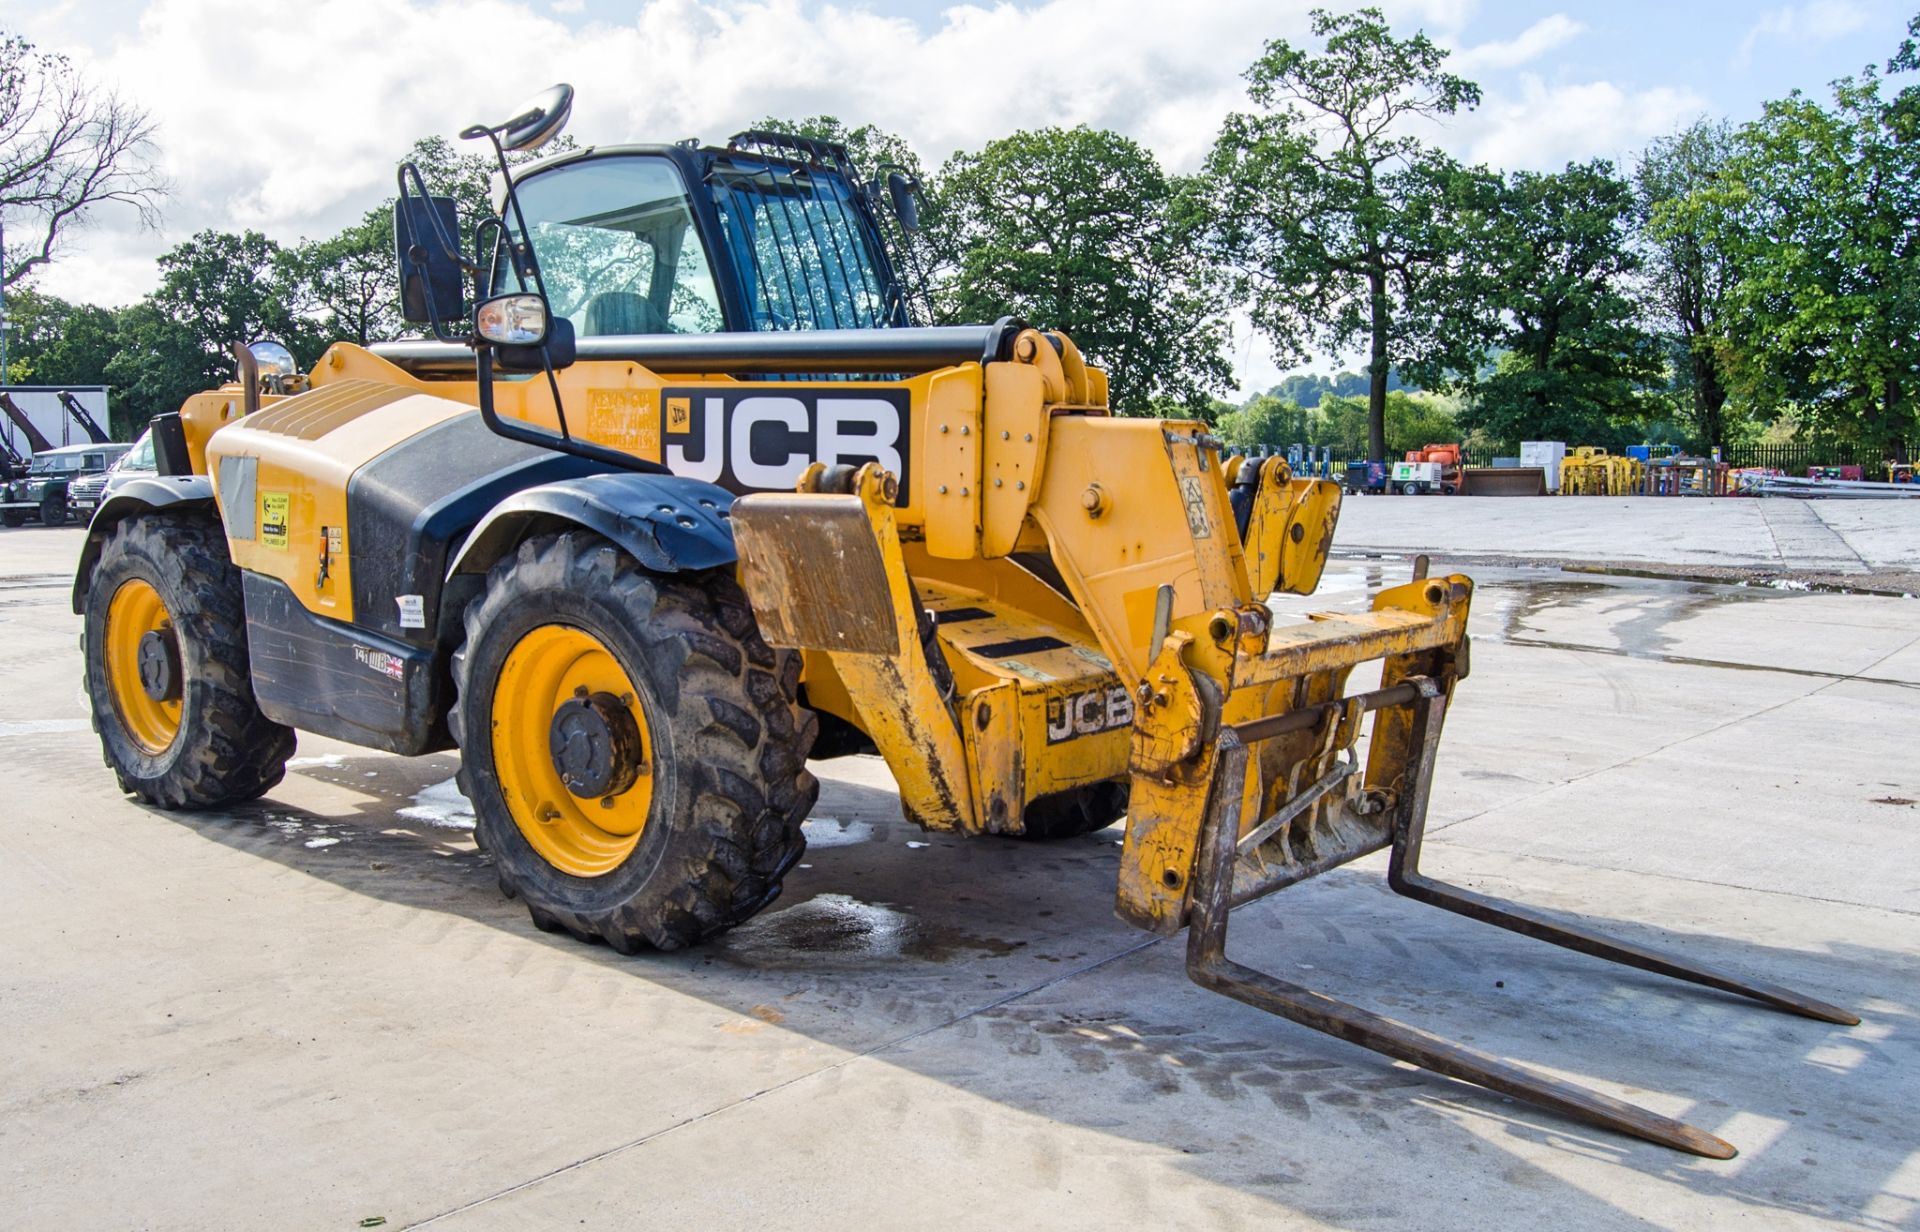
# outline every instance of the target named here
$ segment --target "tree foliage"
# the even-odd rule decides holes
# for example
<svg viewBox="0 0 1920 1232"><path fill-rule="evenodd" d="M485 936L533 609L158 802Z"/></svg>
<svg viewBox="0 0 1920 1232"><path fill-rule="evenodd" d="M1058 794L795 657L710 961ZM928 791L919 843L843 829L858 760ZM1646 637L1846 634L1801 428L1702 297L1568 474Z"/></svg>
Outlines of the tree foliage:
<svg viewBox="0 0 1920 1232"><path fill-rule="evenodd" d="M1472 287L1453 296L1460 308L1445 328L1460 335L1460 350L1477 334L1499 355L1491 371L1460 373L1454 383L1474 393L1464 425L1508 446L1526 438L1619 444L1653 408L1650 390L1665 383L1666 356L1658 341L1641 327L1642 309L1628 290L1642 263L1631 241L1633 190L1604 159L1549 173L1518 172L1504 178L1483 172L1477 196L1480 206L1458 282Z"/></svg>
<svg viewBox="0 0 1920 1232"><path fill-rule="evenodd" d="M1690 196L1711 190L1723 177L1736 148L1736 131L1727 121L1702 119L1650 144L1634 167L1635 223L1645 261L1648 292L1659 328L1672 334L1680 349L1675 375L1685 414L1694 435L1704 448L1728 445L1729 358L1723 343L1731 289L1739 277L1733 249L1715 241L1697 212L1684 208Z"/></svg>
<svg viewBox="0 0 1920 1232"><path fill-rule="evenodd" d="M1834 83L1830 107L1797 92L1767 105L1763 118L1741 129L1736 149L1718 183L1694 193L1675 214L1677 225L1700 227L1738 266L1721 326L1733 380L1762 406L1791 405L1814 435L1849 440L1898 456L1915 433L1920 394L1920 154L1920 88L1909 84L1891 99L1884 96L1882 75L1871 69ZM1889 75L1919 69L1911 37L1887 64Z"/></svg>
<svg viewBox="0 0 1920 1232"><path fill-rule="evenodd" d="M1387 383L1390 368L1416 362L1462 367L1466 361L1432 354L1437 335L1421 325L1442 311L1430 298L1455 249L1449 237L1456 165L1406 130L1420 121L1440 119L1479 103L1479 87L1443 69L1448 53L1421 33L1397 39L1377 8L1342 14L1314 10L1312 29L1324 48L1318 56L1276 39L1246 73L1256 111L1228 116L1209 159L1217 239L1223 256L1235 265L1257 329L1272 343L1282 363L1300 363L1314 347L1342 351L1365 339L1369 360L1369 457L1384 457Z"/></svg>
<svg viewBox="0 0 1920 1232"><path fill-rule="evenodd" d="M1233 446L1264 446L1278 451L1295 444L1331 448L1337 461L1366 458L1369 447L1369 405L1364 388L1356 395L1325 395L1310 408L1271 393L1256 396L1215 418L1214 433ZM1386 401L1387 456L1395 457L1428 444L1459 440L1461 429L1451 400L1435 395L1398 390L1390 391Z"/></svg>
<svg viewBox="0 0 1920 1232"><path fill-rule="evenodd" d="M1232 371L1225 355L1227 333L1219 285L1197 249L1191 183L1165 174L1151 153L1124 135L1083 127L1025 131L990 143L977 154L958 154L942 168L937 189L946 241L956 255L954 273L934 288L939 313L946 320L989 321L1008 314L1063 331L1110 377L1110 400L1121 413L1141 414L1173 404L1199 411L1208 405L1208 392L1226 387Z"/></svg>
<svg viewBox="0 0 1920 1232"><path fill-rule="evenodd" d="M312 318L302 313L298 282L280 245L258 232L233 233L205 230L160 257L161 285L148 299L120 314L117 351L104 371L137 422L177 408L187 396L232 378L231 345L271 336L286 343L302 363L312 363L325 343Z"/></svg>

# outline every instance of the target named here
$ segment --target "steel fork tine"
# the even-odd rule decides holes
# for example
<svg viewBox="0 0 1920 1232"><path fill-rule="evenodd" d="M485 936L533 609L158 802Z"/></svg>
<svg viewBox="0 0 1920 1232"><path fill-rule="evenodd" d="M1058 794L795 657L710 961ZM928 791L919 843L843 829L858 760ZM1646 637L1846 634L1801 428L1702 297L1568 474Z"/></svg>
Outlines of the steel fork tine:
<svg viewBox="0 0 1920 1232"><path fill-rule="evenodd" d="M1435 752L1446 708L1445 695L1425 692L1414 701L1411 738L1421 750L1407 797L1396 817L1388 875L1390 887L1401 895L1589 955L1741 995L1790 1012L1839 1025L1857 1025L1861 1020L1853 1013L1767 982L1747 982L1659 951L1615 940L1576 926L1560 923L1535 913L1422 875L1419 868Z"/></svg>
<svg viewBox="0 0 1920 1232"><path fill-rule="evenodd" d="M1225 743L1215 798L1206 812L1194 881L1187 958L1188 974L1197 984L1319 1031L1400 1060L1530 1102L1565 1115L1678 1150L1714 1159L1731 1159L1738 1153L1731 1144L1698 1128L1608 1096L1540 1074L1244 966L1225 958L1241 807L1240 790L1248 757L1246 746L1233 739Z"/></svg>
<svg viewBox="0 0 1920 1232"><path fill-rule="evenodd" d="M1577 926L1558 922L1526 909L1423 876L1413 869L1400 870L1397 847L1388 882L1398 894L1474 919L1602 959L1747 997L1756 1001L1809 1018L1846 1026L1858 1025L1861 1019L1851 1012L1766 981L1741 981L1726 974L1638 944L1616 940Z"/></svg>
<svg viewBox="0 0 1920 1232"><path fill-rule="evenodd" d="M1857 1014L1764 981L1747 982L1659 951L1606 937L1578 926L1557 922L1534 912L1423 876L1419 870L1434 752L1445 710L1444 696L1421 696L1414 704L1413 738L1424 748L1410 796L1396 819L1388 873L1390 888L1403 896L1528 936L1611 961L1744 996L1793 1013L1838 1025L1859 1025Z"/></svg>

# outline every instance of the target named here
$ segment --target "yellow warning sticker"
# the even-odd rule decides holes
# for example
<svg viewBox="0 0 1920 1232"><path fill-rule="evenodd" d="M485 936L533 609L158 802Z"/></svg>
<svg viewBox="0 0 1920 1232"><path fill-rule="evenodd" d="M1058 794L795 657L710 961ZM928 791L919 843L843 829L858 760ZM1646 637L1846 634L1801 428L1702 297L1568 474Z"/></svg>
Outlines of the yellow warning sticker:
<svg viewBox="0 0 1920 1232"><path fill-rule="evenodd" d="M264 546L283 550L287 548L289 539L289 494L282 492L263 492L260 497L261 505L259 536Z"/></svg>

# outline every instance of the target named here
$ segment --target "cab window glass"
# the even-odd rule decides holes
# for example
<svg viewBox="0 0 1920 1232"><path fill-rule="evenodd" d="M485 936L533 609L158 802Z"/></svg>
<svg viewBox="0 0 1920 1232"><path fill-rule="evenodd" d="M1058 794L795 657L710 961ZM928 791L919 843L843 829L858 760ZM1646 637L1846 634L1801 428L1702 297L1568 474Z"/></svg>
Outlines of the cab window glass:
<svg viewBox="0 0 1920 1232"><path fill-rule="evenodd" d="M719 300L708 259L695 228L679 172L666 159L646 156L611 156L567 164L520 182L518 193L554 315L570 319L578 337L670 333L711 333L723 328ZM510 271L496 272L495 292L513 291L518 286Z"/></svg>

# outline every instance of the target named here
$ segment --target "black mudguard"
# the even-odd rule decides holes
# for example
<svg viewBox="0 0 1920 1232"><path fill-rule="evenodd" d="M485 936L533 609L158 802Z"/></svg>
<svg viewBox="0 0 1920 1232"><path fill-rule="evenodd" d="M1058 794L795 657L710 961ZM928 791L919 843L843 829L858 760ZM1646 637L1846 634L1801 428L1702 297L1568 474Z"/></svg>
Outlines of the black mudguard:
<svg viewBox="0 0 1920 1232"><path fill-rule="evenodd" d="M153 509L204 506L210 513L215 509L211 477L202 475L137 479L125 484L100 506L91 520L76 572L71 604L75 615L83 614L92 574L97 564L105 537L115 524L131 515Z"/></svg>
<svg viewBox="0 0 1920 1232"><path fill-rule="evenodd" d="M528 488L502 500L475 528L449 570L449 576L484 573L529 537L574 526L600 534L633 556L644 568L663 573L703 570L733 565L737 557L729 516L734 495L718 485L680 476L631 473L602 473L557 481Z"/></svg>

